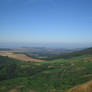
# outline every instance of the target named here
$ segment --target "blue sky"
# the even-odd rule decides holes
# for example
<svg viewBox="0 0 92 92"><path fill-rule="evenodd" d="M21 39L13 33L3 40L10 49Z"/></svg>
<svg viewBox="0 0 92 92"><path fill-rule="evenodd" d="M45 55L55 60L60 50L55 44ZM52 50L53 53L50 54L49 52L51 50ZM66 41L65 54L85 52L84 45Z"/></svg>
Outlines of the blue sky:
<svg viewBox="0 0 92 92"><path fill-rule="evenodd" d="M67 43L71 44L78 43L88 44L92 43L92 0L0 0L0 42L3 43L43 43L41 44L50 43Z"/></svg>

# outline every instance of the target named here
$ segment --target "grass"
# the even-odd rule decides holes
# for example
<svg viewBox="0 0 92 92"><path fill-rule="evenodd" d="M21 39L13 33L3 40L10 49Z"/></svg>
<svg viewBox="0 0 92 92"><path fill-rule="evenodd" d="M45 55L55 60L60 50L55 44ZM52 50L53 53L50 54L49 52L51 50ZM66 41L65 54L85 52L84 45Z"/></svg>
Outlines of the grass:
<svg viewBox="0 0 92 92"><path fill-rule="evenodd" d="M16 75L18 72L19 76L17 77L16 77L5 80L0 81L0 92L16 92L17 89L17 92L30 92L28 91L32 90L36 92L55 92L56 89L56 92L67 92L65 91L73 87L84 83L88 81L92 80L92 76L88 76L91 75L92 75L92 62L86 62L85 63L84 58L91 58L91 55L84 55L82 56L81 56L69 59L61 59L53 60L45 62L36 63L26 62L18 62L16 61L19 68L17 69L16 67ZM22 86L23 88L20 87Z"/></svg>

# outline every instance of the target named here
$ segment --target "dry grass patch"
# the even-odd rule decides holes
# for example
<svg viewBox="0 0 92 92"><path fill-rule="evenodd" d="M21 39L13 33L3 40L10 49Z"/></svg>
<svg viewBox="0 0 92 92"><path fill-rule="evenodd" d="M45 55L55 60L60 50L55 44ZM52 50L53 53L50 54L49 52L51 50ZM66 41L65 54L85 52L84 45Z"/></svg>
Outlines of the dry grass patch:
<svg viewBox="0 0 92 92"><path fill-rule="evenodd" d="M92 92L92 81L89 82L81 85L80 85L70 89L71 90L65 91L68 92Z"/></svg>
<svg viewBox="0 0 92 92"><path fill-rule="evenodd" d="M15 89L12 89L8 92L19 92Z"/></svg>
<svg viewBox="0 0 92 92"><path fill-rule="evenodd" d="M3 56L7 56L11 58L13 58L19 60L25 61L38 62L43 62L44 60L35 59L27 56L24 54L16 54L12 52L7 51L5 52L0 52L0 55Z"/></svg>

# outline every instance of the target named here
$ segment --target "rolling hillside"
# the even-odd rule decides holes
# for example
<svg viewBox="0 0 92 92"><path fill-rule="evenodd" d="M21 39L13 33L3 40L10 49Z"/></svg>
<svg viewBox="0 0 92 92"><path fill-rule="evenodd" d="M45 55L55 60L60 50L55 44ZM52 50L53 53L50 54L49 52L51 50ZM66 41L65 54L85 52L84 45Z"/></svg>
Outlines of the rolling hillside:
<svg viewBox="0 0 92 92"><path fill-rule="evenodd" d="M25 62L20 60L12 59L8 57L4 56L0 56L0 92L81 92L83 91L79 91L79 89L80 87L80 90L84 90L83 88L85 87L89 89L91 91L87 91L85 88L86 91L83 92L86 92L92 92L92 89L90 88L92 81L91 83L92 77L92 55L89 49L88 50L86 49L84 52L87 50L88 51L88 52L84 54L79 56L66 59L61 59L49 60L45 62ZM79 53L78 51L77 53Z"/></svg>
<svg viewBox="0 0 92 92"><path fill-rule="evenodd" d="M70 53L61 54L50 57L49 59L53 60L54 59L59 59L60 58L67 59L80 56L85 55L92 55L92 48L88 48L83 50L82 50Z"/></svg>

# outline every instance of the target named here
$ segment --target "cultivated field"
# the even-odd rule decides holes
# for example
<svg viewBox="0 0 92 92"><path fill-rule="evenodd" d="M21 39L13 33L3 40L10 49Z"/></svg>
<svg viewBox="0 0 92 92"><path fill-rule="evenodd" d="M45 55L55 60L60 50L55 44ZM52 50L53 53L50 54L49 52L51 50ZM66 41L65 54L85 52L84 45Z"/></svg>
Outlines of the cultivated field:
<svg viewBox="0 0 92 92"><path fill-rule="evenodd" d="M16 54L12 52L8 51L2 51L1 53L0 51L0 55L3 56L8 56L8 57L20 60L25 61L38 62L43 62L43 60L34 59L23 54Z"/></svg>

